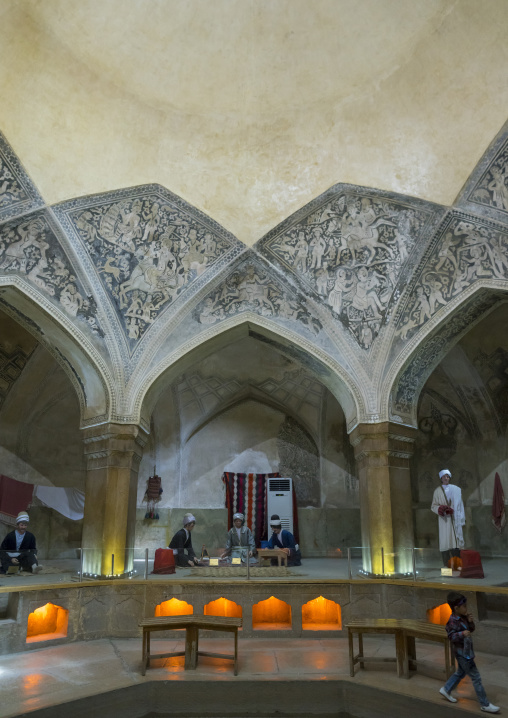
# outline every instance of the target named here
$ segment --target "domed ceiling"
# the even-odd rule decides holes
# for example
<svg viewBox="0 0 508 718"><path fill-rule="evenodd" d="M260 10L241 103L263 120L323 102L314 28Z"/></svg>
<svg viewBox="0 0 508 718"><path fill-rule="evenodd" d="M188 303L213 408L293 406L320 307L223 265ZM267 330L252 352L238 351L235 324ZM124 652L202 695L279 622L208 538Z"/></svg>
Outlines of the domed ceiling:
<svg viewBox="0 0 508 718"><path fill-rule="evenodd" d="M0 4L0 127L48 205L74 197L148 183L159 183L213 218L248 245L335 183L344 182L399 192L449 206L507 117L508 5L504 0L477 1L427 0L423 3L404 0L149 0L20 0Z"/></svg>

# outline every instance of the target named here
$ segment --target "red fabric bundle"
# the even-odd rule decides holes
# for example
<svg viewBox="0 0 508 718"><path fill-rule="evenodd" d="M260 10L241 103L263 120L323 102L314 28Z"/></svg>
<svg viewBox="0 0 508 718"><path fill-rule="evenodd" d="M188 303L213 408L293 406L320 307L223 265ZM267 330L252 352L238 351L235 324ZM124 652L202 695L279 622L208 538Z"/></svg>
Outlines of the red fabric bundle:
<svg viewBox="0 0 508 718"><path fill-rule="evenodd" d="M154 568L151 574L174 574L176 570L175 567L175 561L174 554L172 549L168 549L158 548L155 552Z"/></svg>
<svg viewBox="0 0 508 718"><path fill-rule="evenodd" d="M462 561L461 578L485 578L480 555L477 551L471 550L463 550L460 551L460 557Z"/></svg>

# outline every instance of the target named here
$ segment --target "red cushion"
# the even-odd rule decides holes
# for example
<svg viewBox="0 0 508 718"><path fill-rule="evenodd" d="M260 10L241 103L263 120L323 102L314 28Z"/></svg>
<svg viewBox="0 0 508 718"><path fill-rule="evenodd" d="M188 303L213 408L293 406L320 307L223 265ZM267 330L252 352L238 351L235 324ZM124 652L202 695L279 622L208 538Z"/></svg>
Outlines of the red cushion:
<svg viewBox="0 0 508 718"><path fill-rule="evenodd" d="M460 556L462 563L461 578L484 578L484 573L479 552L472 550L460 550Z"/></svg>
<svg viewBox="0 0 508 718"><path fill-rule="evenodd" d="M174 554L172 549L164 549L160 548L155 551L154 569L153 569L152 573L157 574L174 574L176 570L175 567L175 563Z"/></svg>

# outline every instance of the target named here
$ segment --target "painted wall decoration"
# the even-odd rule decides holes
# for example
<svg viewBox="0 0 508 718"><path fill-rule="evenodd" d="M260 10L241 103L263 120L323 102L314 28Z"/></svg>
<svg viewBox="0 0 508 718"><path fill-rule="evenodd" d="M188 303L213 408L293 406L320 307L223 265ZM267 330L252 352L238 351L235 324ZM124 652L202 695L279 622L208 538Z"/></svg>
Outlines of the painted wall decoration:
<svg viewBox="0 0 508 718"><path fill-rule="evenodd" d="M466 305L461 307L438 331L419 346L395 385L390 410L391 417L396 421L401 419L401 415L407 418L416 412L416 403L421 389L432 370L439 362L460 335L476 321L493 307L500 299L496 294L485 291L474 296Z"/></svg>
<svg viewBox="0 0 508 718"><path fill-rule="evenodd" d="M239 265L222 284L210 293L203 301L198 304L193 313L194 319L202 325L212 325L228 317L248 311L253 311L267 317L276 317L298 323L316 336L321 330L323 324L310 313L304 298L287 287L282 286L280 282L260 265L248 259Z"/></svg>
<svg viewBox="0 0 508 718"><path fill-rule="evenodd" d="M163 311L173 304L179 295L239 245L236 239L211 220L189 206L179 198L160 188L150 186L114 193L97 198L89 198L62 205L58 215L67 215L74 230L81 239L97 270L103 286L112 301L131 347L138 342Z"/></svg>
<svg viewBox="0 0 508 718"><path fill-rule="evenodd" d="M487 391L495 408L500 427L500 433L504 433L508 424L508 351L502 347L498 347L495 351L488 353L480 350L474 359L474 364L483 380Z"/></svg>
<svg viewBox="0 0 508 718"><path fill-rule="evenodd" d="M47 219L42 212L31 215L23 221L6 223L0 227L0 275L22 275L55 302L69 317L84 321L97 336L104 336L97 318L97 307L94 297L88 294L74 272L73 268Z"/></svg>
<svg viewBox="0 0 508 718"><path fill-rule="evenodd" d="M508 235L506 231L488 222L463 214L454 213L448 216L440 229L437 242L432 247L401 311L397 323L397 331L403 341L409 338L451 300L476 281L482 279L508 279Z"/></svg>
<svg viewBox="0 0 508 718"><path fill-rule="evenodd" d="M336 194L301 218L304 210L297 214L297 221L288 221L261 240L262 247L284 267L296 274L305 285L315 293L336 319L340 320L363 349L369 349L388 315L391 301L398 298L397 286L402 269L409 258L418 237L421 237L431 213L373 193L369 195L351 187Z"/></svg>
<svg viewBox="0 0 508 718"><path fill-rule="evenodd" d="M28 212L43 205L43 201L38 192L2 134L0 132L0 221L5 221L11 218Z"/></svg>
<svg viewBox="0 0 508 718"><path fill-rule="evenodd" d="M504 213L508 218L508 140L507 138L467 197L468 200L477 204L493 208L500 212Z"/></svg>
<svg viewBox="0 0 508 718"><path fill-rule="evenodd" d="M21 374L33 352L26 352L18 346L9 349L9 348L0 344L0 409L3 404L8 394Z"/></svg>

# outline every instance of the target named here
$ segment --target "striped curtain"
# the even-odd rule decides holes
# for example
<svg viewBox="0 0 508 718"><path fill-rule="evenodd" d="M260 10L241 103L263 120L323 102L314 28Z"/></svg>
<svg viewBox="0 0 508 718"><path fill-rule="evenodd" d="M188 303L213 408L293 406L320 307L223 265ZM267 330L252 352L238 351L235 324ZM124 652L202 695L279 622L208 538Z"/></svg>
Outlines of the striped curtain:
<svg viewBox="0 0 508 718"><path fill-rule="evenodd" d="M245 523L251 529L257 546L261 545L259 541L267 539L266 514L266 479L280 477L280 473L258 474L252 474L225 472L222 478L225 485L226 505L228 512L228 530L233 526L233 514L239 512L245 515Z"/></svg>

